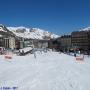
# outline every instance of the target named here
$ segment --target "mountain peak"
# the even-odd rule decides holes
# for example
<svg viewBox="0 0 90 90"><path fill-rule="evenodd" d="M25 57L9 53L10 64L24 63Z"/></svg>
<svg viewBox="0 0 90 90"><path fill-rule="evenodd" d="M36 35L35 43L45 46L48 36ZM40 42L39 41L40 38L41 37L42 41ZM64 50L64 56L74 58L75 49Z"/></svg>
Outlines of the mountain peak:
<svg viewBox="0 0 90 90"><path fill-rule="evenodd" d="M87 27L80 30L81 31L89 31L90 29L90 27Z"/></svg>
<svg viewBox="0 0 90 90"><path fill-rule="evenodd" d="M38 28L27 28L23 26L18 26L20 27L6 27L11 31L17 36L25 38L34 39L48 39L55 38L59 37L59 36L51 33L42 29Z"/></svg>

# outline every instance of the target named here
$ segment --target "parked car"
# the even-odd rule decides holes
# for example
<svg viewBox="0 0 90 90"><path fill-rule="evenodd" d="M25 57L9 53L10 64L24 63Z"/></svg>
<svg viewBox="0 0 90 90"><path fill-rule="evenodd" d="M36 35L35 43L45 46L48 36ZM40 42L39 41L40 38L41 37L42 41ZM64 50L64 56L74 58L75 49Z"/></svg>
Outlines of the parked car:
<svg viewBox="0 0 90 90"><path fill-rule="evenodd" d="M0 53L1 55L4 54L5 48L4 47L0 47Z"/></svg>

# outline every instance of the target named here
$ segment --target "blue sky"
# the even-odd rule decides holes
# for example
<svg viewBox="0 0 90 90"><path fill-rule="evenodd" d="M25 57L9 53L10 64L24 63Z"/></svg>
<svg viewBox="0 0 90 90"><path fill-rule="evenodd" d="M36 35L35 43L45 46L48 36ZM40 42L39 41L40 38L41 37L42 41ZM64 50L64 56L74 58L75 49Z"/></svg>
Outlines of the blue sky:
<svg viewBox="0 0 90 90"><path fill-rule="evenodd" d="M81 28L84 28L90 26L90 0L0 0L0 23L5 25L8 26L21 26L32 27L36 27L47 30L56 34L58 34L58 35L72 32L73 30L77 30Z"/></svg>

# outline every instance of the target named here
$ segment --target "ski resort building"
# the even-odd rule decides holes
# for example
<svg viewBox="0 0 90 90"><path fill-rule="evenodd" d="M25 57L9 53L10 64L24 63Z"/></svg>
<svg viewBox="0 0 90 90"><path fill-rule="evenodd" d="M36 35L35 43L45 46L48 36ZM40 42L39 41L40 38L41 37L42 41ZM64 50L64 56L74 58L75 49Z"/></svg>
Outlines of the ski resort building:
<svg viewBox="0 0 90 90"><path fill-rule="evenodd" d="M6 28L5 26L1 25L0 26L0 47L3 47L13 49L15 48L15 35Z"/></svg>
<svg viewBox="0 0 90 90"><path fill-rule="evenodd" d="M86 31L76 31L71 33L71 37L72 41L71 39L72 43L72 47L76 49L78 49L83 53L90 53L90 30Z"/></svg>
<svg viewBox="0 0 90 90"><path fill-rule="evenodd" d="M60 50L64 51L68 51L71 47L71 35L63 35L56 40L60 43L60 48L59 46Z"/></svg>
<svg viewBox="0 0 90 90"><path fill-rule="evenodd" d="M48 48L58 50L60 50L60 41L57 40L59 39L52 39L50 40L49 40L48 44Z"/></svg>
<svg viewBox="0 0 90 90"><path fill-rule="evenodd" d="M41 40L35 39L34 41L33 39L33 44L35 48L48 48L48 44L49 40Z"/></svg>

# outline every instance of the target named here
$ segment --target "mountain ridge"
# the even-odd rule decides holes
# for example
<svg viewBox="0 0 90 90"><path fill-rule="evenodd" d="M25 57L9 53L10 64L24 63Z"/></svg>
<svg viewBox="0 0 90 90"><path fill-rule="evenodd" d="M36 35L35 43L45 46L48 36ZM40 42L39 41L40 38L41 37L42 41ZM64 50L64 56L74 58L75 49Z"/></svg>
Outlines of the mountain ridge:
<svg viewBox="0 0 90 90"><path fill-rule="evenodd" d="M26 38L35 39L51 39L59 37L58 35L51 33L48 31L42 30L44 29L34 28L27 28L23 26L18 26L20 27L6 27L11 31L17 36Z"/></svg>

